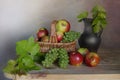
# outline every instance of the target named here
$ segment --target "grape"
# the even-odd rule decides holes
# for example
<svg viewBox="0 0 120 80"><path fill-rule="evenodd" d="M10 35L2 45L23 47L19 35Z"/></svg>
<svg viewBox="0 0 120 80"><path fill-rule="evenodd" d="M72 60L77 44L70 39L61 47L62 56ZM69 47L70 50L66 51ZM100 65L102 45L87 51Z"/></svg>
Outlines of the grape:
<svg viewBox="0 0 120 80"><path fill-rule="evenodd" d="M54 49L52 49L47 53L46 54L45 59L46 60L42 61L43 66L46 67L51 67L52 66L54 61L56 60L58 55L57 50L55 47Z"/></svg>
<svg viewBox="0 0 120 80"><path fill-rule="evenodd" d="M69 60L68 54L66 50L61 48L59 51L59 66L62 68L66 68L68 65L69 61L68 58Z"/></svg>
<svg viewBox="0 0 120 80"><path fill-rule="evenodd" d="M65 32L65 34L64 34L62 42L70 42L74 41L78 38L80 37L80 33L78 32L72 31L68 31L70 32Z"/></svg>
<svg viewBox="0 0 120 80"><path fill-rule="evenodd" d="M69 60L67 59L69 59L67 51L65 49L61 48L57 49L59 48L54 48L52 49L46 54L45 59L46 60L42 61L43 66L46 67L51 67L56 60L58 59L59 62L58 63L61 69L62 68L66 68L68 65Z"/></svg>

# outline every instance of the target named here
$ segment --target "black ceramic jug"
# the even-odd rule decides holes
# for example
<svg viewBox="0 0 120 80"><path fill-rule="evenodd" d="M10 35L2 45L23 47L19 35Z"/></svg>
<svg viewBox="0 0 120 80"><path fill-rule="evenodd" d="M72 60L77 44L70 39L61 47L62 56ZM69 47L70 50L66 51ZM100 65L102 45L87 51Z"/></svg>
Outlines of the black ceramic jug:
<svg viewBox="0 0 120 80"><path fill-rule="evenodd" d="M82 48L86 48L91 52L97 52L101 42L101 36L100 38L102 31L102 30L98 33L94 33L92 29L92 19L90 18L85 18L84 20L83 18L85 29L84 27L84 32L83 32L78 40L79 46Z"/></svg>

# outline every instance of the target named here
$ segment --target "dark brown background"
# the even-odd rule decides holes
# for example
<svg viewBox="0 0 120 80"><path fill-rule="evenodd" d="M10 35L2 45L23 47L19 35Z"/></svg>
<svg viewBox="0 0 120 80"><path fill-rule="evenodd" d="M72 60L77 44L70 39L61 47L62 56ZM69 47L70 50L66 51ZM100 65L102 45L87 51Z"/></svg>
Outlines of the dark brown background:
<svg viewBox="0 0 120 80"><path fill-rule="evenodd" d="M101 48L114 49L120 49L120 0L104 0L103 3L107 11L107 16L108 24L106 28L103 33L102 37L102 41Z"/></svg>

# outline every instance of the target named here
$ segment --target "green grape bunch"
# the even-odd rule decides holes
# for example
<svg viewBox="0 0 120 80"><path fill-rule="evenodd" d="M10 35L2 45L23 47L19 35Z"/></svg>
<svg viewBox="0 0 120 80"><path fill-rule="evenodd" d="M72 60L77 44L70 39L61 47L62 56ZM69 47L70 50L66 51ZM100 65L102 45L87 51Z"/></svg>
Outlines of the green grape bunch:
<svg viewBox="0 0 120 80"><path fill-rule="evenodd" d="M80 37L80 32L70 31L69 32L65 32L63 38L62 42L70 42L74 41Z"/></svg>
<svg viewBox="0 0 120 80"><path fill-rule="evenodd" d="M59 61L59 66L62 68L66 68L69 62L69 58L66 50L61 48L60 50L59 48L59 57L58 55Z"/></svg>
<svg viewBox="0 0 120 80"><path fill-rule="evenodd" d="M58 60L58 64L60 68L66 68L68 66L69 60L68 54L66 50L62 48L55 48L51 49L48 53L46 53L45 59L46 60L42 61L43 66L47 68L47 67L51 67L56 60Z"/></svg>
<svg viewBox="0 0 120 80"><path fill-rule="evenodd" d="M44 67L48 67L52 66L54 61L57 59L58 55L57 51L59 51L55 48L53 49L52 49L47 53L46 54L44 62L43 60L42 63Z"/></svg>

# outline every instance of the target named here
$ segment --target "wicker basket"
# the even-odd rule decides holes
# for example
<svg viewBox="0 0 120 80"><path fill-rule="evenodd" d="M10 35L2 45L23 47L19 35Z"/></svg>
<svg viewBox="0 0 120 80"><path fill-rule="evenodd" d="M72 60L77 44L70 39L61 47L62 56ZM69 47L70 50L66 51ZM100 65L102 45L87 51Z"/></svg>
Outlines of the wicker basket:
<svg viewBox="0 0 120 80"><path fill-rule="evenodd" d="M40 46L41 52L47 52L50 50L48 49L55 48L63 48L67 50L68 52L73 51L75 51L76 45L76 41L71 42L67 43L58 43L57 40L57 36L55 26L57 22L58 21L53 21L51 25L51 31L50 38L49 42L42 42L38 41L38 42Z"/></svg>

